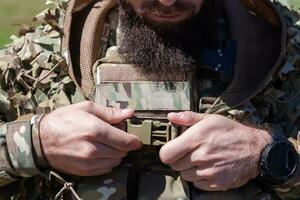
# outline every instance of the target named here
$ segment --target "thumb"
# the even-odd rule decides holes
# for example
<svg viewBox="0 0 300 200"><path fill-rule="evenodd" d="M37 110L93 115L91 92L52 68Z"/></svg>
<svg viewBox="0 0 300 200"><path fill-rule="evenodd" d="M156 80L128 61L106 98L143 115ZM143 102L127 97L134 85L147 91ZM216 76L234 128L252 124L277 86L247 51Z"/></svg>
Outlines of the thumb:
<svg viewBox="0 0 300 200"><path fill-rule="evenodd" d="M185 111L185 112L174 113L174 112L168 114L168 120L172 123L179 125L188 126L192 126L204 119L208 117L210 115L205 114L201 114L189 111Z"/></svg>
<svg viewBox="0 0 300 200"><path fill-rule="evenodd" d="M105 109L103 113L100 113L99 117L104 121L105 121L110 124L117 124L123 121L124 120L131 118L134 116L134 110L132 109L120 109L108 107L105 107Z"/></svg>
<svg viewBox="0 0 300 200"><path fill-rule="evenodd" d="M97 105L96 103L89 101L85 101L87 102L80 103L76 105L77 104L73 105L76 106L97 117L106 122L110 124L116 124L126 119L131 118L134 116L134 110L132 109L121 109L109 107L101 106L103 105Z"/></svg>

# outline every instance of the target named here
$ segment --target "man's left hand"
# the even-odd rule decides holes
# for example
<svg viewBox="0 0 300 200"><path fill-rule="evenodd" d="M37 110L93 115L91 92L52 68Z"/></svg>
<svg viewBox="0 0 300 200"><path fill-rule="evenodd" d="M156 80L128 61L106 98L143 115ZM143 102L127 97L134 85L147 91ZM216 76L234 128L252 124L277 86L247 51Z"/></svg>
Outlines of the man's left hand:
<svg viewBox="0 0 300 200"><path fill-rule="evenodd" d="M250 180L256 177L259 173L259 162L262 150L271 141L271 137L267 131L247 126L220 115L211 115L199 114L191 112L183 112L181 113L170 113L168 116L169 121L175 124L182 125L190 127L187 131L177 138L164 145L160 151L160 159L166 164L170 165L173 170L179 171L183 179L193 183L196 188L207 191L224 191L230 189L239 187L245 184Z"/></svg>

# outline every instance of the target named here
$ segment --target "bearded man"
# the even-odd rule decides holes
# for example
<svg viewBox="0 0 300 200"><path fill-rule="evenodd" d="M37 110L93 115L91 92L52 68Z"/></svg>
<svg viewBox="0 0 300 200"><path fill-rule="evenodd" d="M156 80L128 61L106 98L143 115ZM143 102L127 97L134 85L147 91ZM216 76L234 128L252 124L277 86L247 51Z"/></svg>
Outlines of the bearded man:
<svg viewBox="0 0 300 200"><path fill-rule="evenodd" d="M300 46L299 12L293 10L286 2L262 0L124 0L75 0L71 2L63 0L52 2L54 7L36 16L41 25L35 28L23 28L10 46L0 52L1 84L0 179L0 199L220 199L298 199L300 194L300 172L298 150L300 84L299 80Z"/></svg>

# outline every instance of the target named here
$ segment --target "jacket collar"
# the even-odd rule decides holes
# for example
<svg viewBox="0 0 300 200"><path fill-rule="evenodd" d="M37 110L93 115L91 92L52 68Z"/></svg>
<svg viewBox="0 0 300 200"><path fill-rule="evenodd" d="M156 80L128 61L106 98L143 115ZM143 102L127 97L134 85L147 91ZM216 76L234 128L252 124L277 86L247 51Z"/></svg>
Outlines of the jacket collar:
<svg viewBox="0 0 300 200"><path fill-rule="evenodd" d="M277 17L279 23L279 27L272 25L267 20L263 20L259 17L245 8L243 1L237 0L232 0L230 1L224 0L223 4L228 22L231 37L238 43L235 67L235 73L233 79L221 97L227 104L233 107L239 106L253 97L263 89L282 65L286 50L286 25L281 15L272 3L265 3L264 5L266 10L265 13L269 12L273 22L277 24L274 20L274 16ZM266 1L257 1L260 2L268 2Z"/></svg>

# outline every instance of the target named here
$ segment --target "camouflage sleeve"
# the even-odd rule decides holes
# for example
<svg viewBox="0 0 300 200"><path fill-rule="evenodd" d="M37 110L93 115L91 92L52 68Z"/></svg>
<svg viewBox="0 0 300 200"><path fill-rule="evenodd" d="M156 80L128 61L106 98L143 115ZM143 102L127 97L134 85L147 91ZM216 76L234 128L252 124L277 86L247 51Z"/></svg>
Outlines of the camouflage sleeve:
<svg viewBox="0 0 300 200"><path fill-rule="evenodd" d="M23 116L16 121L8 123L4 123L0 125L0 187L8 184L14 181L19 177L30 177L35 175L42 174L38 169L43 169L49 166L47 162L44 157L41 146L39 135L39 124L40 120L45 115L36 115L32 117L32 115L26 115L28 116Z"/></svg>
<svg viewBox="0 0 300 200"><path fill-rule="evenodd" d="M62 54L61 43L63 35L62 29L68 0L58 0L52 1L48 0L47 5L52 4L51 8L45 10L34 18L37 23L36 27L25 26L21 28L18 36L11 36L12 43L6 46L5 49L0 50L0 187L8 184L14 181L19 177L28 177L39 173L36 167L36 162L40 166L46 163L42 155L37 129L37 118L27 119L19 119L28 114L32 115L47 113L59 107L86 100L80 90L74 83L70 77L68 71L68 61Z"/></svg>
<svg viewBox="0 0 300 200"><path fill-rule="evenodd" d="M3 186L17 179L15 177L30 177L36 175L40 173L36 165L33 153L32 126L31 119L26 121L20 121L2 124L0 127L0 133L1 143L0 150L1 154L0 159L1 166L0 167L0 186Z"/></svg>
<svg viewBox="0 0 300 200"><path fill-rule="evenodd" d="M295 176L285 184L280 186L270 186L279 197L284 200L295 199L300 199L300 77L300 11L299 4L292 4L297 1L283 0L273 0L274 3L278 10L282 15L287 27L286 55L285 59L286 61L276 77L273 77L273 81L271 83L263 92L264 94L262 98L269 111L268 113L271 114L267 123L272 124L272 128L276 132L283 133L294 145L299 154L299 159L297 171Z"/></svg>
<svg viewBox="0 0 300 200"><path fill-rule="evenodd" d="M6 131L4 126L1 126L0 129L0 187L8 184L16 180L16 173L13 172L11 164L9 157L7 153L6 144Z"/></svg>

